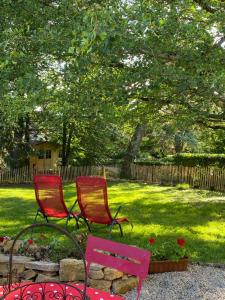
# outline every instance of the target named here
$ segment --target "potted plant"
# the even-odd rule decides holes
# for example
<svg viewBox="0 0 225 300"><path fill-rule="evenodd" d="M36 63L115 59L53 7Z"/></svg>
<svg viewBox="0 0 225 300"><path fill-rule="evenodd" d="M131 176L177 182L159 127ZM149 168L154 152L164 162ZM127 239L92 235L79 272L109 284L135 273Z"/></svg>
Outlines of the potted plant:
<svg viewBox="0 0 225 300"><path fill-rule="evenodd" d="M162 243L159 242L155 237L151 237L148 242L148 247L151 253L151 261L149 271L151 273L158 273L176 271L183 271L187 270L188 258L185 239L179 238L176 240L168 240Z"/></svg>

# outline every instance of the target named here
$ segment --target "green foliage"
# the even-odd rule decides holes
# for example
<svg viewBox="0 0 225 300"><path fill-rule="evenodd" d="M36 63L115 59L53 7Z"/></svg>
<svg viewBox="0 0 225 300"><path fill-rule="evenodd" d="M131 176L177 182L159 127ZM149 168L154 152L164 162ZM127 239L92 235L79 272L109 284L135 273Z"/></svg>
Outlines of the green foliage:
<svg viewBox="0 0 225 300"><path fill-rule="evenodd" d="M224 103L223 99L225 75L224 68L224 50L218 40L223 34L224 22L224 9L221 1L213 1L213 5L203 5L198 1L137 1L74 1L16 1L4 0L1 5L0 16L1 21L0 40L0 98L1 102L0 119L2 137L0 141L0 155L9 157L9 161L13 163L24 140L20 138L14 138L19 119L29 115L31 119L30 127L39 133L43 133L50 139L63 144L62 131L62 124L67 121L69 148L70 163L100 163L112 158L125 150L135 127L139 123L147 124L152 153L157 153L159 158L172 152L172 145L176 147L177 152L196 149L196 139L193 133L193 123L202 126L224 126ZM164 135L156 131L156 135L152 137L152 129L176 119L174 128L163 129ZM224 144L217 140L214 148L222 149Z"/></svg>
<svg viewBox="0 0 225 300"><path fill-rule="evenodd" d="M182 245L182 246L178 244L178 240L174 240L170 239L163 242L158 241L157 238L156 238L154 243L150 244L149 242L148 245L148 249L149 249L151 253L151 257L153 261L162 260L167 260L178 261L178 260L183 258L188 257L188 251L186 246L185 245L185 240L181 239L180 240L184 241L184 245Z"/></svg>
<svg viewBox="0 0 225 300"><path fill-rule="evenodd" d="M82 259L82 256L79 250L76 248L74 246L69 240L60 240L55 238L50 242L49 247L48 256L52 261L59 262L61 259L66 258L72 257L78 259ZM84 253L85 253L87 238L87 234L76 234L78 233L74 234L76 237L78 241L80 247L83 252Z"/></svg>
<svg viewBox="0 0 225 300"><path fill-rule="evenodd" d="M169 155L163 158L155 160L137 161L134 163L141 165L178 165L194 167L195 166L214 166L223 167L225 164L225 154L220 154L200 153L179 153L181 154Z"/></svg>
<svg viewBox="0 0 225 300"><path fill-rule="evenodd" d="M178 165L189 166L202 166L215 165L220 166L220 167L225 165L225 154L214 154L194 153L181 153L183 154L178 154L173 156L173 160L174 164Z"/></svg>
<svg viewBox="0 0 225 300"><path fill-rule="evenodd" d="M190 188L190 185L186 183L181 183L183 184L177 184L176 187L178 190L186 190Z"/></svg>
<svg viewBox="0 0 225 300"><path fill-rule="evenodd" d="M159 160L153 160L147 161L147 160L145 161L135 161L135 164L142 165L151 165L155 166L154 165L158 166L163 165L168 165L172 163L170 162Z"/></svg>

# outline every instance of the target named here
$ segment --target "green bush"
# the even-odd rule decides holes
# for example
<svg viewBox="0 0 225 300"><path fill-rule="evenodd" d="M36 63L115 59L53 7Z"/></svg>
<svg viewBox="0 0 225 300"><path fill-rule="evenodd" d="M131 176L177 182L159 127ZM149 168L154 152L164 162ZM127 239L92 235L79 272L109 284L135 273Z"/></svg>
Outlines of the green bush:
<svg viewBox="0 0 225 300"><path fill-rule="evenodd" d="M212 165L216 166L221 167L225 166L225 154L221 154L189 153L180 153L182 154L170 155L164 158L156 160L144 161L136 161L135 163L139 165L174 165L191 166L189 167L196 166L208 166Z"/></svg>
<svg viewBox="0 0 225 300"><path fill-rule="evenodd" d="M173 162L175 165L192 166L202 166L215 165L221 167L225 165L225 154L215 154L195 153L183 153L181 154L177 154L173 156Z"/></svg>
<svg viewBox="0 0 225 300"><path fill-rule="evenodd" d="M152 160L150 161L135 161L134 163L138 165L148 165L146 166L151 165L168 165L172 163L168 161L156 160Z"/></svg>
<svg viewBox="0 0 225 300"><path fill-rule="evenodd" d="M186 190L190 188L190 185L186 183L179 183L181 184L177 184L176 187L178 190Z"/></svg>

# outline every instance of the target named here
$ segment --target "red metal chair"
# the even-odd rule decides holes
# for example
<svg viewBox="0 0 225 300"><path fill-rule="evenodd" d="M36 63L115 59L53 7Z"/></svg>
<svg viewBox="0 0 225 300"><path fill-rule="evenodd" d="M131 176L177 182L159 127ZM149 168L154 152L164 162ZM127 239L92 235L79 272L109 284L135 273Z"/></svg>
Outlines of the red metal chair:
<svg viewBox="0 0 225 300"><path fill-rule="evenodd" d="M107 224L110 228L110 236L114 224L119 226L121 236L123 236L123 232L122 230L121 223L130 221L125 217L116 218L121 209L120 205L114 217L112 217L108 204L107 185L105 179L101 177L83 176L76 177L77 198L81 213L78 218L83 218L90 232L91 232L90 225L89 227L89 223ZM132 222L131 225L133 227Z"/></svg>
<svg viewBox="0 0 225 300"><path fill-rule="evenodd" d="M69 211L66 206L64 201L62 181L61 177L57 175L36 175L33 179L34 183L36 199L39 206L35 217L34 222L35 223L38 216L40 213L44 217L47 222L49 222L48 217L52 217L61 219L66 218L66 227L67 227L69 220L73 218L76 220L77 227L79 228L78 221L79 217L79 213L72 212L77 200Z"/></svg>
<svg viewBox="0 0 225 300"><path fill-rule="evenodd" d="M139 298L143 280L147 277L150 263L150 259L151 255L149 251L132 246L130 246L120 243L92 236L88 236L85 258L87 263L87 272L89 273L91 263L95 263L112 268L117 269L123 272L139 277L139 282L137 288L137 295L136 300L140 299Z"/></svg>

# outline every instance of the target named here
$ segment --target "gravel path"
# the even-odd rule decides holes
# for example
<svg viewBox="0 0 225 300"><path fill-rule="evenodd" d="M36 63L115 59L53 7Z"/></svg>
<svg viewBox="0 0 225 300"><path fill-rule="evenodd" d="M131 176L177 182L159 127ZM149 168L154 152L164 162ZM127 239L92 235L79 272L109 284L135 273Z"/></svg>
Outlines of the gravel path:
<svg viewBox="0 0 225 300"><path fill-rule="evenodd" d="M225 269L218 268L209 266L191 265L186 272L175 272L158 274L150 275L148 279L143 283L141 296L139 300L209 300L225 300ZM135 300L136 291L132 291L126 294L125 300Z"/></svg>

